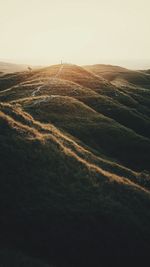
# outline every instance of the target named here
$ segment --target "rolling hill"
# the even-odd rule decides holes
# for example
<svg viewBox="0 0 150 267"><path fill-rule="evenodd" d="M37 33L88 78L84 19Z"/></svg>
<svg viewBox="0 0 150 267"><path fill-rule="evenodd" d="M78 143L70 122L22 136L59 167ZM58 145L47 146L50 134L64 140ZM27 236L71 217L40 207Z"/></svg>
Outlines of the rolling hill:
<svg viewBox="0 0 150 267"><path fill-rule="evenodd" d="M26 71L28 66L29 65L18 64L10 63L6 62L8 63L0 61L0 72L3 73L11 73L15 72Z"/></svg>
<svg viewBox="0 0 150 267"><path fill-rule="evenodd" d="M7 266L26 266L60 267L101 266L133 266L140 263L144 266L149 257L150 241L150 120L150 107L149 103L150 89L149 74L141 71L131 71L120 67L99 65L82 67L69 64L62 64L36 69L29 72L23 71L16 73L0 75L0 204L0 266Z"/></svg>
<svg viewBox="0 0 150 267"><path fill-rule="evenodd" d="M85 69L94 73L99 76L101 76L110 81L115 83L115 84L120 81L123 83L124 82L130 83L135 85L138 86L149 88L150 78L149 72L136 71L130 70L120 67L117 66L105 65L98 64L96 65L85 66Z"/></svg>

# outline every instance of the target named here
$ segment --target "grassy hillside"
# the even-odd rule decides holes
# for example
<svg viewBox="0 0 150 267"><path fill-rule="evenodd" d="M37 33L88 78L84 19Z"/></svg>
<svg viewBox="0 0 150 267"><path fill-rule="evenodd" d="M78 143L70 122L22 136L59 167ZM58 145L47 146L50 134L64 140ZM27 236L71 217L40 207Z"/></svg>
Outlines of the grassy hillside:
<svg viewBox="0 0 150 267"><path fill-rule="evenodd" d="M0 213L0 266L18 266L73 267L110 266L145 265L149 257L150 241L150 174L149 162L150 156L150 123L149 88L133 84L128 81L119 85L101 76L92 69L88 70L75 65L62 64L26 72L4 75L0 76ZM113 71L123 73L128 70L114 66Z"/></svg>
<svg viewBox="0 0 150 267"><path fill-rule="evenodd" d="M100 65L99 64L95 65L85 66L85 70L86 69L94 73L99 76L101 76L108 80L112 82L119 80L128 82L129 83L137 85L135 86L140 86L144 87L149 88L150 78L150 76L148 72L143 73L142 71L132 71L121 67L108 65Z"/></svg>
<svg viewBox="0 0 150 267"><path fill-rule="evenodd" d="M23 250L30 252L30 248L35 253L40 252L41 256L54 261L56 250L59 255L59 260L64 264L69 264L80 265L81 258L89 267L92 263L96 265L100 256L103 261L106 256L104 252L111 253L112 260L117 254L112 249L113 243L118 243L120 252L120 257L131 250L132 246L136 246L137 250L144 246L145 250L148 249L148 244L145 239L149 233L149 213L145 216L150 200L148 191L142 187L126 178L120 177L102 170L98 165L91 163L90 158L85 159L84 152L81 147L67 137L51 125L44 125L35 121L29 116L19 110L15 115L11 114L11 107L9 107L9 116L6 107L6 111L1 112L1 118L0 122L2 129L0 142L1 146L1 179L0 194L3 205L1 208L1 223L3 226L3 232L1 232L1 240L6 240L14 243L15 246L21 246ZM90 249L91 254L85 257L84 253ZM98 250L103 247L106 249L99 255ZM123 242L128 247L127 251L123 249ZM128 221L125 226L123 221L127 217ZM69 246L74 243L74 250ZM82 248L82 255L79 254ZM89 239L87 244L87 234Z"/></svg>
<svg viewBox="0 0 150 267"><path fill-rule="evenodd" d="M112 157L130 167L136 170L142 170L146 169L149 170L150 146L150 140L137 134L129 129L124 127L112 120L90 108L86 105L81 102L74 99L75 98L58 96L52 97L46 96L44 97L28 98L15 102L21 104L26 111L32 115L38 120L42 122L42 121L47 123L50 122L74 136L81 140L85 144L105 155L108 157Z"/></svg>

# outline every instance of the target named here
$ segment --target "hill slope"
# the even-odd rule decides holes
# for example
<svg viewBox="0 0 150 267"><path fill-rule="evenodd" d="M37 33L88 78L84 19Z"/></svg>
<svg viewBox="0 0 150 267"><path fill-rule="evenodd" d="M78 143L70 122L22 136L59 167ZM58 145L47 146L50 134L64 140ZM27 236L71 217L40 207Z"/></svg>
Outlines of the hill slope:
<svg viewBox="0 0 150 267"><path fill-rule="evenodd" d="M16 64L4 62L0 62L0 72L5 73L10 73L23 71L27 70L27 67L29 66L21 64Z"/></svg>
<svg viewBox="0 0 150 267"><path fill-rule="evenodd" d="M149 161L150 157L150 111L149 98L150 94L148 82L141 86L141 70L139 78L140 82L134 83L125 78L116 77L112 80L106 76L99 74L106 71L125 73L130 71L119 67L95 66L100 72L96 73L92 66L87 70L75 65L62 64L25 72L2 75L0 77L0 201L0 265L11 266L10 261L14 262L14 266L47 266L51 267L104 266L123 266L139 264L145 264L149 257L150 239L150 177L149 173L150 169Z"/></svg>
<svg viewBox="0 0 150 267"><path fill-rule="evenodd" d="M88 153L88 159L86 153L82 147L51 125L43 125L33 120L28 114L24 113L19 109L3 105L0 115L0 124L2 129L0 138L1 154L1 169L0 192L1 202L3 199L3 206L1 206L1 225L3 225L3 230L1 233L1 239L9 242L13 242L16 247L20 246L25 251L29 253L40 253L41 257L46 257L47 261L56 261L56 250L62 265L71 264L80 266L83 259L83 264L98 266L99 257L107 262L105 251L111 255L111 261L116 257L116 249L118 249L121 257L126 253L129 253L133 246L136 247L136 251L141 250L141 246L145 246L143 253L145 254L150 245L145 241L149 234L149 225L150 213L146 211L150 203L150 196L149 191L126 178L120 177L103 170L98 164L93 163L92 154ZM85 257L84 253L90 249L91 255ZM72 251L70 244L74 244L74 250ZM112 248L114 243L116 244L114 251ZM124 223L125 218L128 218L128 222ZM126 244L126 249L123 248L123 244ZM58 260L57 264L61 264Z"/></svg>
<svg viewBox="0 0 150 267"><path fill-rule="evenodd" d="M120 67L117 66L105 65L98 64L96 65L85 66L85 70L86 69L94 73L99 76L103 77L108 80L112 82L116 83L121 80L121 82L125 81L129 83L133 84L137 86L148 87L149 89L150 80L150 76L148 72L137 71L133 71Z"/></svg>

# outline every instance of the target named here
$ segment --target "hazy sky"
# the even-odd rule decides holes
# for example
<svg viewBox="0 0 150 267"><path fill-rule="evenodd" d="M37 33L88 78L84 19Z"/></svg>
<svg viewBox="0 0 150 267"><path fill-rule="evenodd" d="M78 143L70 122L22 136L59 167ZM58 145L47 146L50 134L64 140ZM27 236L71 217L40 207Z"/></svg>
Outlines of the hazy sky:
<svg viewBox="0 0 150 267"><path fill-rule="evenodd" d="M133 66L137 64L145 67L150 63L150 0L0 0L0 59L19 63L40 64L55 64L62 60L69 63L82 64L107 63Z"/></svg>

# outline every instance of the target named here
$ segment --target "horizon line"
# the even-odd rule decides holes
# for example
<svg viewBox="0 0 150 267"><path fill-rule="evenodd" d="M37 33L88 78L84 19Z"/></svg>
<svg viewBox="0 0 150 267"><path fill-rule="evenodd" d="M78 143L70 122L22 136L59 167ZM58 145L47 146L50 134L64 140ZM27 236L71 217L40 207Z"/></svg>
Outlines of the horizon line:
<svg viewBox="0 0 150 267"><path fill-rule="evenodd" d="M61 64L62 61L64 65L65 64L70 64L82 66L91 65L108 65L117 66L134 69L142 68L146 69L150 69L150 59L140 59L128 60L122 59L118 60L112 59L109 60L107 59L99 61L82 63L72 62L60 59L60 61L46 62L40 62L40 60L36 62L29 60L28 62L24 60L19 60L4 58L0 58L0 62L2 63L18 65L37 66L48 66Z"/></svg>

